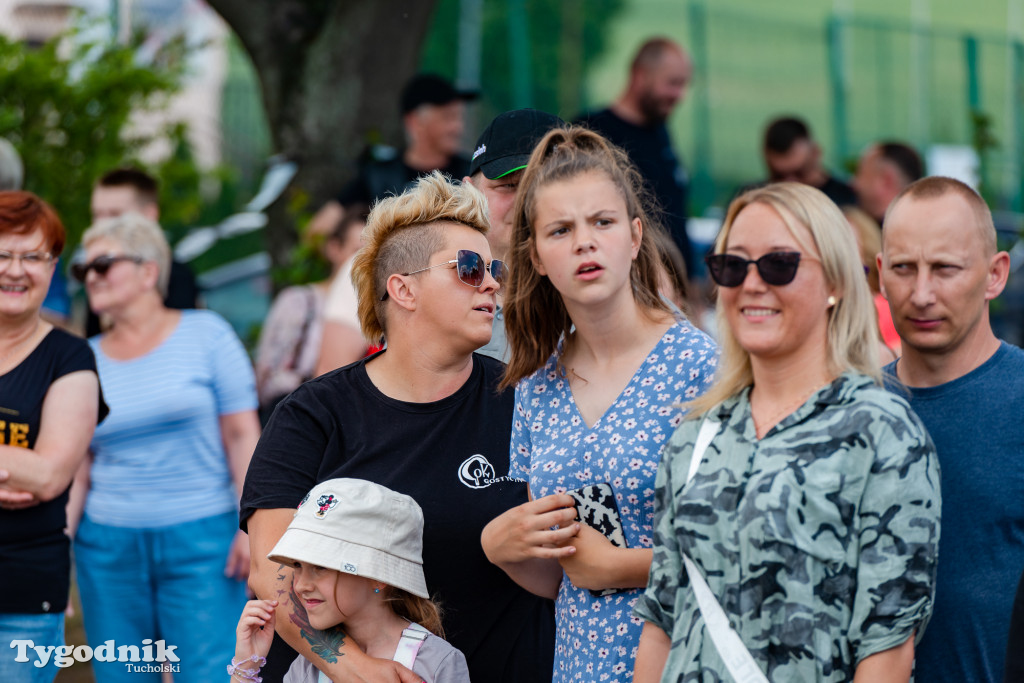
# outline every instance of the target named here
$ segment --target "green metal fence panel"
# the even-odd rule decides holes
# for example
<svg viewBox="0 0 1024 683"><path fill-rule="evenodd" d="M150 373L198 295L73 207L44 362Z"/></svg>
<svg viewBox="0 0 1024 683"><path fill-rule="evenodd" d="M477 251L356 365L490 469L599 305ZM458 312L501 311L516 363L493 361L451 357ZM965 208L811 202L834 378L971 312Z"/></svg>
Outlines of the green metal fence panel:
<svg viewBox="0 0 1024 683"><path fill-rule="evenodd" d="M724 205L740 185L765 177L760 142L765 125L775 116L791 114L805 118L823 149L827 166L841 178L852 170L863 147L882 138L906 141L923 151L936 144L975 145L980 126L994 144L983 153L983 189L994 208L1021 210L1024 205L1024 47L1008 35L984 33L898 20L849 15L828 16L803 14L766 3L763 9L741 9L706 0L691 0L687 3L658 3L656 9L677 35L681 30L694 57L696 74L689 98L672 121L673 132L694 180L692 212L701 213L711 205Z"/></svg>

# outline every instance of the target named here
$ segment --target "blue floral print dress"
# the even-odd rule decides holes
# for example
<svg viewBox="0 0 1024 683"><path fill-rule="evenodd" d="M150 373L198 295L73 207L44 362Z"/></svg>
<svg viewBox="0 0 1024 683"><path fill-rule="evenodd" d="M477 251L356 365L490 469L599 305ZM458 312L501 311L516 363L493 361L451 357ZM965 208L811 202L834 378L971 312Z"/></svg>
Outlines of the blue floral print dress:
<svg viewBox="0 0 1024 683"><path fill-rule="evenodd" d="M557 360L562 345L545 366L517 384L511 448L511 471L519 470L528 479L534 499L607 481L612 486L629 548L652 547L654 481L662 450L684 415L679 405L695 398L712 384L717 361L717 349L711 339L684 320L676 323L664 334L609 409L589 428L584 422L573 399L568 379L559 371ZM574 586L564 574L556 603L556 646L553 682L573 681L607 683L631 681L642 621L631 613L643 589L623 590L601 598Z"/></svg>

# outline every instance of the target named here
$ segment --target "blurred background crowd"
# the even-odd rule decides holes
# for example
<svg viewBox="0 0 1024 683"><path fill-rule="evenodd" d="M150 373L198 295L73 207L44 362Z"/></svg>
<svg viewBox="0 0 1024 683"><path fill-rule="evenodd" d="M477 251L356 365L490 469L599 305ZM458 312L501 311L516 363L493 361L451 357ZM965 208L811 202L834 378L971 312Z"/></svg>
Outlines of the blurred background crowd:
<svg viewBox="0 0 1024 683"><path fill-rule="evenodd" d="M207 306L225 315L251 350L275 290L328 276L331 267L302 236L310 218L373 156L392 154L407 143L398 101L403 84L416 71L440 74L461 90L480 93L466 105L459 145L466 156L483 126L500 111L531 106L570 119L604 106L626 87L629 61L644 38L664 33L688 48L694 72L684 99L666 123L688 179L689 233L708 245L735 190L765 176L764 133L772 119L795 115L808 126L824 169L849 183L866 148L875 141L900 141L918 150L927 172L968 179L988 200L1007 248L1016 244L1024 208L1024 108L1018 87L1024 70L1024 9L1018 0L990 0L971 8L922 0L907 3L843 0L766 5L750 0L666 2L662 0L604 0L588 3L517 0L439 0L417 4L412 14L393 3L277 3L276 13L245 13L245 3L186 0L0 1L1 134L24 154L25 187L52 201L68 226L72 248L89 222L89 199L94 181L113 167L142 166L160 181L161 222L178 257L195 272ZM1009 341L1021 342L1024 296L1013 281L993 311L995 328ZM306 48L274 50L286 38ZM337 66L326 71L315 66L325 58ZM386 55L374 50L383 41L393 46Z"/></svg>

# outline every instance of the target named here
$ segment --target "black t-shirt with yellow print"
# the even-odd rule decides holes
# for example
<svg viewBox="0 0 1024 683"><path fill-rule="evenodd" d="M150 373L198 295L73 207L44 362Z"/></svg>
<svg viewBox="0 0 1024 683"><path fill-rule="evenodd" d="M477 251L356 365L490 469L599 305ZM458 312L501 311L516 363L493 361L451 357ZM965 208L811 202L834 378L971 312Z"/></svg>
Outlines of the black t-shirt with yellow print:
<svg viewBox="0 0 1024 683"><path fill-rule="evenodd" d="M68 595L70 567L69 540L65 533L68 494L66 490L55 499L21 510L0 509L0 584L7 588L0 592L0 613L9 614L59 613L65 609ZM56 328L49 332L24 361L7 373L0 376L0 444L28 450L34 448L39 433L43 403L51 385L60 378L77 371L96 371L95 357L86 341ZM101 421L108 411L101 392L97 419ZM24 457L36 457L27 451Z"/></svg>

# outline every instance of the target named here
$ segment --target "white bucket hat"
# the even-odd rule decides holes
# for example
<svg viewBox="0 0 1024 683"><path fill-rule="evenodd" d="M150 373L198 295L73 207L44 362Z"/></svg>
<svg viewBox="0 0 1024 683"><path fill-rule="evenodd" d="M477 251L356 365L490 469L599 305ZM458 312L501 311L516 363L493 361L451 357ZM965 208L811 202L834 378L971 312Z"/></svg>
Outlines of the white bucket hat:
<svg viewBox="0 0 1024 683"><path fill-rule="evenodd" d="M286 531L267 557L272 561L286 564L296 561L315 565L380 581L423 598L429 598L422 567L422 545L423 515L420 506L410 497L369 481L339 477L316 485L302 501Z"/></svg>

